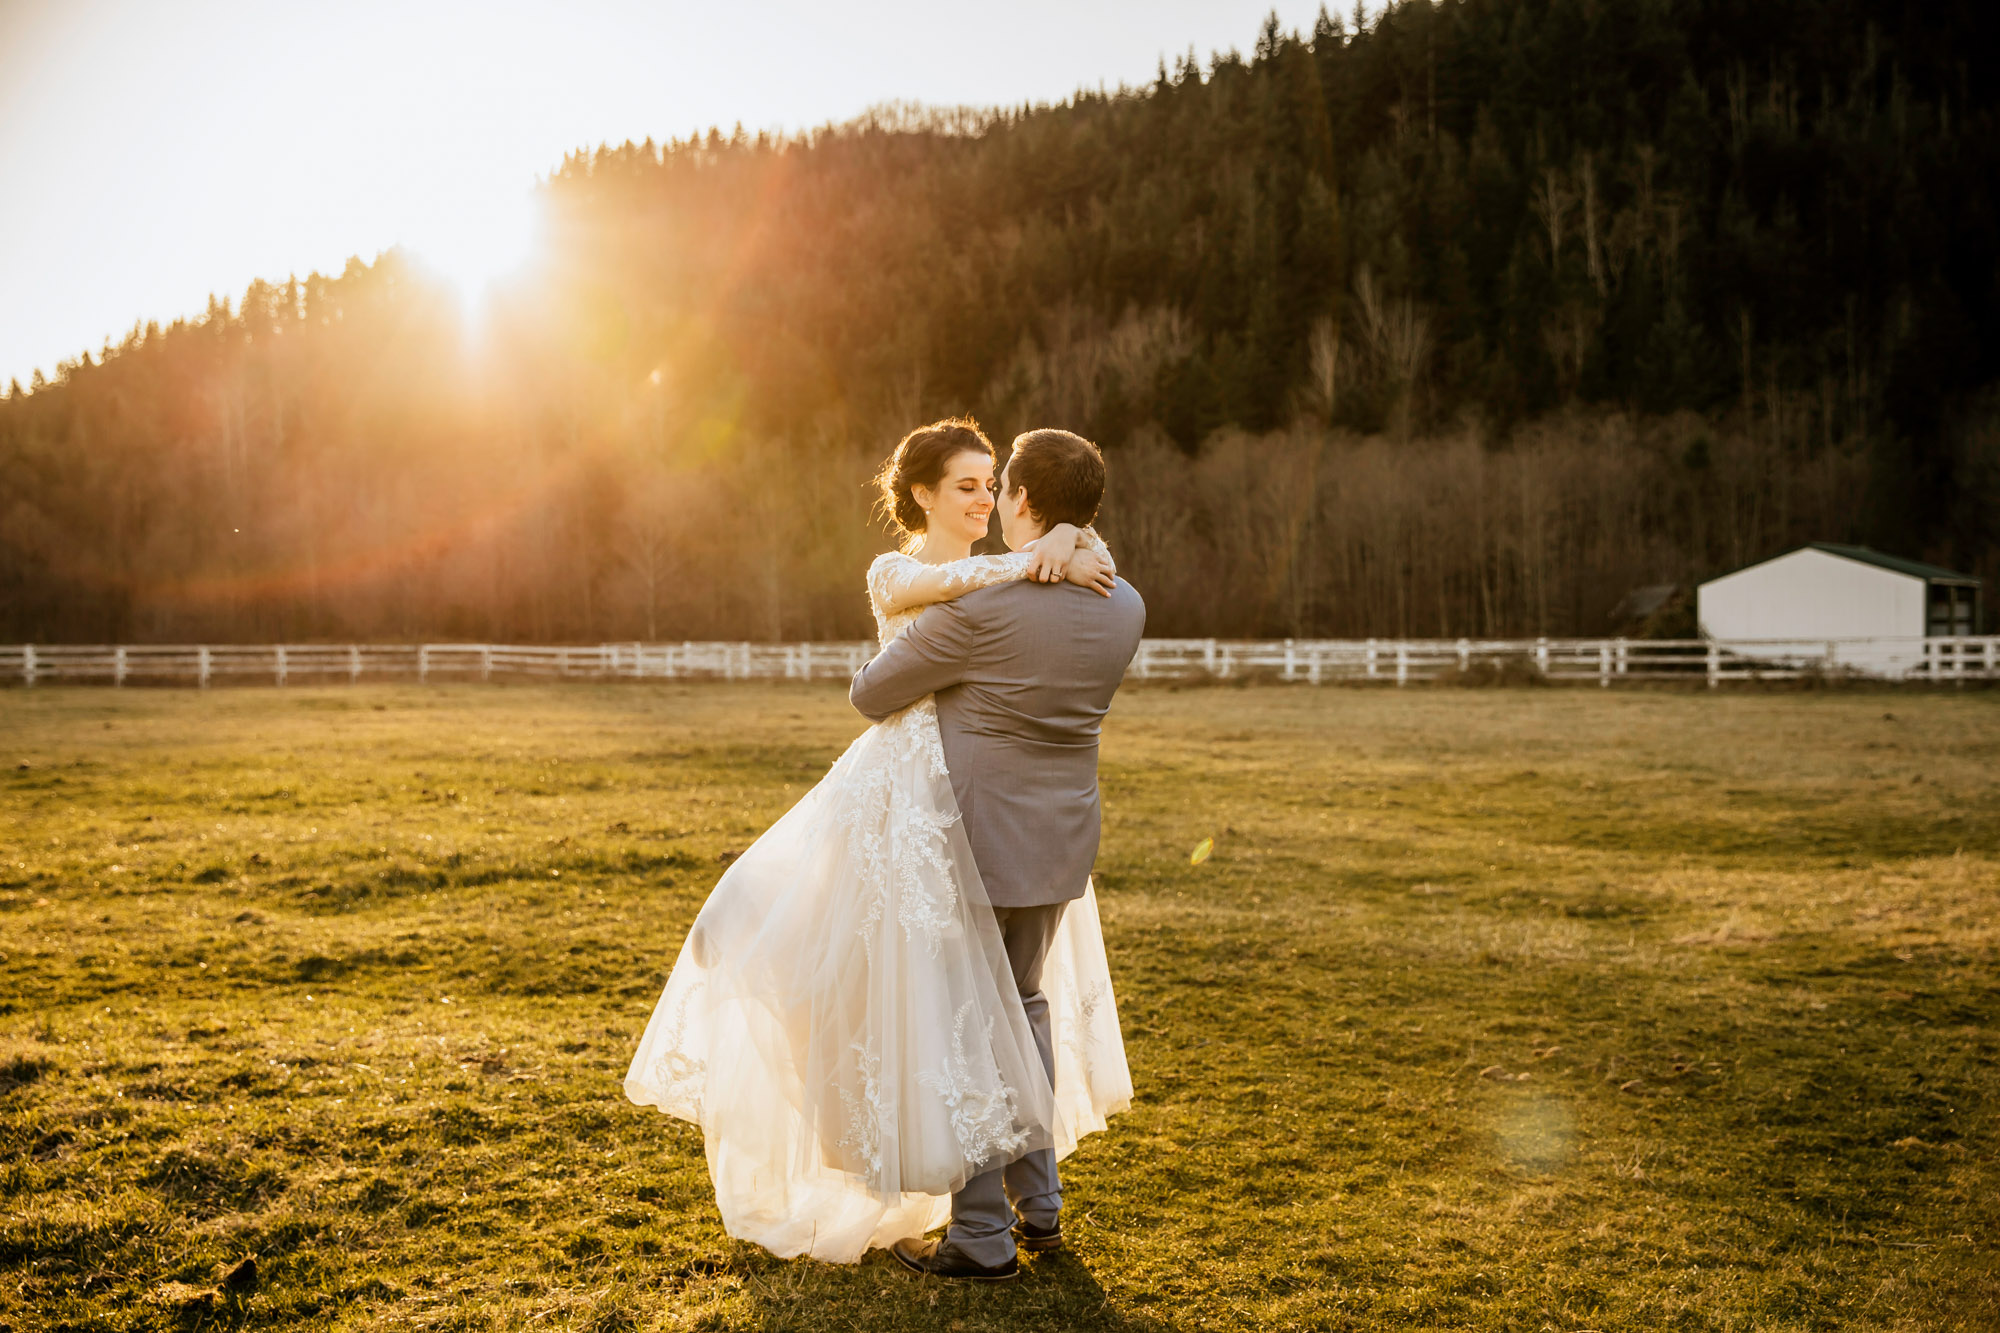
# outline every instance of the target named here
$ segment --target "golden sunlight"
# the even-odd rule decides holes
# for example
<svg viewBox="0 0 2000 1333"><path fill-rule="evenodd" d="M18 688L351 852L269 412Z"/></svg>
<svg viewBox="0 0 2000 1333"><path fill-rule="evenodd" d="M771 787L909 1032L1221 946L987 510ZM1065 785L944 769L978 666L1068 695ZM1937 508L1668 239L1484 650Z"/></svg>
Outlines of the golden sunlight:
<svg viewBox="0 0 2000 1333"><path fill-rule="evenodd" d="M527 192L487 194L477 199L461 196L452 202L460 206L438 210L413 237L408 247L418 262L453 284L469 307L480 301L494 283L518 271L533 258L542 240L541 211L536 193Z"/></svg>

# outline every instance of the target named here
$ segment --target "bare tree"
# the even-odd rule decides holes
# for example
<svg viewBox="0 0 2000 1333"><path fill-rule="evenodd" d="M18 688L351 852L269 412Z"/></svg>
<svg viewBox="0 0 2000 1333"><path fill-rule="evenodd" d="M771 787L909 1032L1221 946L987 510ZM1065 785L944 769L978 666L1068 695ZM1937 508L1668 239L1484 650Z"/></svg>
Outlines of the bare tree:
<svg viewBox="0 0 2000 1333"><path fill-rule="evenodd" d="M1378 374L1388 385L1391 399L1391 418L1397 438L1407 441L1414 425L1414 391L1429 361L1432 343L1429 317L1409 297L1389 298L1380 290L1368 265L1358 267L1355 283L1356 307L1364 340Z"/></svg>
<svg viewBox="0 0 2000 1333"><path fill-rule="evenodd" d="M1552 268L1560 265L1561 251L1566 229L1566 217L1575 200L1559 171L1553 167L1546 167L1532 199L1532 208L1543 223Z"/></svg>
<svg viewBox="0 0 2000 1333"><path fill-rule="evenodd" d="M1308 394L1312 410L1323 422L1330 423L1338 410L1342 377L1346 359L1343 348L1340 322L1328 316L1322 316L1313 322L1308 345Z"/></svg>
<svg viewBox="0 0 2000 1333"><path fill-rule="evenodd" d="M633 575L648 642L658 641L662 594L669 587L680 562L675 544L681 526L683 499L682 491L664 465L654 463L640 464L626 491L614 543L616 558Z"/></svg>

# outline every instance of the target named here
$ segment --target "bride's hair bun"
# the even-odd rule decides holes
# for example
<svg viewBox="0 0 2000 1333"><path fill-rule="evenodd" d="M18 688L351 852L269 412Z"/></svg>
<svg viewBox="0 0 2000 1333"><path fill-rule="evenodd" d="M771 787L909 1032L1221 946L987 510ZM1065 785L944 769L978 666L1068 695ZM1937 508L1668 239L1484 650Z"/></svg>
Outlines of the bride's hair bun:
<svg viewBox="0 0 2000 1333"><path fill-rule="evenodd" d="M925 531L925 513L912 494L913 486L937 487L950 461L960 453L971 451L982 452L992 460L995 448L971 417L953 417L923 426L905 435L874 480L879 493L877 509L906 535L914 536Z"/></svg>

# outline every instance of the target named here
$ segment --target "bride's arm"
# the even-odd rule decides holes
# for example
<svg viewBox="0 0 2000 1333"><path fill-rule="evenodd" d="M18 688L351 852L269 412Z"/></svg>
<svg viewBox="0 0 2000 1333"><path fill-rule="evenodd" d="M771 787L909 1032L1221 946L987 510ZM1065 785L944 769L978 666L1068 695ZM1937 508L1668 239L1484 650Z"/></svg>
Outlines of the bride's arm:
<svg viewBox="0 0 2000 1333"><path fill-rule="evenodd" d="M889 615L914 607L953 600L974 589L1024 578L1050 582L1069 580L1107 595L1116 573L1101 540L1088 529L1079 530L1065 522L1020 551L996 556L975 556L930 566L910 558L879 562L871 582L876 602Z"/></svg>
<svg viewBox="0 0 2000 1333"><path fill-rule="evenodd" d="M933 566L908 557L880 562L880 573L871 578L871 591L882 612L889 614L954 599L973 589L1026 577L1030 561L1028 553L1011 553L999 556L976 556Z"/></svg>

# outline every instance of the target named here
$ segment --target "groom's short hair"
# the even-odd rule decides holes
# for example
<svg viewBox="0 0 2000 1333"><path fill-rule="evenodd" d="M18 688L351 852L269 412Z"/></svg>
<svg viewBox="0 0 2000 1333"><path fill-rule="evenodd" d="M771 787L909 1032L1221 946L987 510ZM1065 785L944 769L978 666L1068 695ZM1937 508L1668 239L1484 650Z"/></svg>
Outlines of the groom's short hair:
<svg viewBox="0 0 2000 1333"><path fill-rule="evenodd" d="M1069 431L1047 428L1029 431L1015 438L1007 468L1009 494L1025 488L1029 498L1029 509L1045 529L1066 521L1080 528L1090 525L1098 514L1106 482L1106 468L1099 449L1089 441Z"/></svg>

